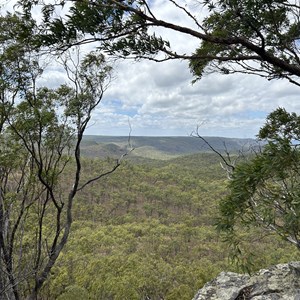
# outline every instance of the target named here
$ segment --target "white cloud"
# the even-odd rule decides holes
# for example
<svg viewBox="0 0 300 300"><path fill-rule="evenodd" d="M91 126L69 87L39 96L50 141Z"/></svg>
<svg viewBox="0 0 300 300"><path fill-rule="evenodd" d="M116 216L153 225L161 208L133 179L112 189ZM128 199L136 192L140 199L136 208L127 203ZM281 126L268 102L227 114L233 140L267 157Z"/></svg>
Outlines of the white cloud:
<svg viewBox="0 0 300 300"><path fill-rule="evenodd" d="M156 63L145 61L134 63L126 61L121 63L116 80L112 84L105 98L104 103L110 99L119 99L119 105L113 108L117 114L119 108L135 110L135 115L128 114L134 134L136 128L137 134L158 135L186 135L192 132L198 124L204 123L201 127L201 134L206 135L254 137L263 123L267 114L279 106L285 107L289 110L300 112L300 105L297 100L297 88L285 81L268 81L259 77L242 75L223 75L215 74L209 75L193 85L191 84L192 78L186 63L176 61L161 63ZM124 132L124 127L119 129L114 127L109 134L119 134L120 130ZM124 121L123 125L128 129L128 123Z"/></svg>

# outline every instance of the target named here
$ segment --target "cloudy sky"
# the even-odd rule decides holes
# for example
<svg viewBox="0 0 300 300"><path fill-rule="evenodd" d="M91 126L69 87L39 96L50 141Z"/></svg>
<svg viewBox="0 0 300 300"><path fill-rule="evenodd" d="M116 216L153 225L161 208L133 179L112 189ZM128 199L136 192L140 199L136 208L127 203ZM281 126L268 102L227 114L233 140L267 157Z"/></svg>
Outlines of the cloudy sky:
<svg viewBox="0 0 300 300"><path fill-rule="evenodd" d="M87 134L110 135L128 135L131 127L131 135L164 136L189 136L199 125L199 133L204 136L217 136L246 138L255 136L262 125L268 113L280 106L284 107L289 111L300 113L300 103L298 99L299 88L285 81L268 81L259 77L242 75L226 75L212 74L205 77L195 84L191 83L193 79L188 67L188 63L183 61L171 61L160 63L148 61L120 61L115 64L115 78L110 87L107 91L101 104L95 112ZM193 26L192 22L177 9L167 0L152 0L151 4L158 17L185 25ZM196 48L198 41L179 34L175 32L159 31L171 41L171 46L179 52L190 53ZM56 85L63 81L63 74L53 66L44 76L44 81L51 85ZM205 14L204 10L194 7L192 11L197 12L199 19ZM92 49L97 44L88 46Z"/></svg>

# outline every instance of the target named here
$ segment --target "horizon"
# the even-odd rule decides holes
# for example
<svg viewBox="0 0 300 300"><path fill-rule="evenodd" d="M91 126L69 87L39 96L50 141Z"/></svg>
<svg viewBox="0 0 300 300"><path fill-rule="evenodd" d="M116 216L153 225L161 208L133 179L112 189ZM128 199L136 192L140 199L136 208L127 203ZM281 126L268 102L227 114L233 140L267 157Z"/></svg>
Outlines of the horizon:
<svg viewBox="0 0 300 300"><path fill-rule="evenodd" d="M88 136L107 137L120 137L125 138L138 137L161 138L180 138L184 137L189 138L200 138L196 136L186 135L160 135L156 136L152 135L113 135L93 134L84 134L84 136ZM235 139L250 139L255 140L258 138L256 137L234 137L218 136L214 136L208 135L210 136L202 135L201 136L201 137L206 138L216 138Z"/></svg>

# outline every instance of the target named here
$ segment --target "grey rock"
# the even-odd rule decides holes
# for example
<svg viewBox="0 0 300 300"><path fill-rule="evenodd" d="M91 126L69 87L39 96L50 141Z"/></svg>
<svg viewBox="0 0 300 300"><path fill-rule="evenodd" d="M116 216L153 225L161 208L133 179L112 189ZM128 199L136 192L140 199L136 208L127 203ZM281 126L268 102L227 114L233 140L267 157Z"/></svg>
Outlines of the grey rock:
<svg viewBox="0 0 300 300"><path fill-rule="evenodd" d="M239 274L230 272L222 272L213 280L205 284L203 288L198 291L193 300L300 300L300 262L290 262L290 263L273 266L268 269L264 269L251 276L243 274Z"/></svg>

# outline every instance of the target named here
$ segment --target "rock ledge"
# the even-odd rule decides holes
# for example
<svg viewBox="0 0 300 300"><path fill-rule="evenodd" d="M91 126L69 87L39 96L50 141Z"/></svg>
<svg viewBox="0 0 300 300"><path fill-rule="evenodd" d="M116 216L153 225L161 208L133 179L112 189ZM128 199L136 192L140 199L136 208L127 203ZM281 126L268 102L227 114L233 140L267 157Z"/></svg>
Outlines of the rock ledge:
<svg viewBox="0 0 300 300"><path fill-rule="evenodd" d="M263 269L251 276L243 274L239 274L230 272L222 272L213 280L205 284L203 288L199 290L193 300L300 300L300 262L291 262L286 264L281 264L271 267L268 269Z"/></svg>

